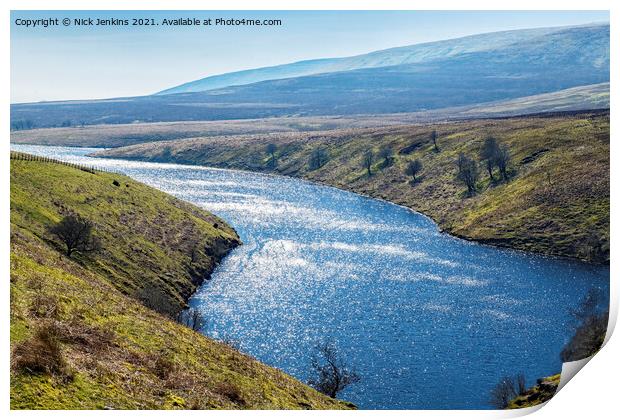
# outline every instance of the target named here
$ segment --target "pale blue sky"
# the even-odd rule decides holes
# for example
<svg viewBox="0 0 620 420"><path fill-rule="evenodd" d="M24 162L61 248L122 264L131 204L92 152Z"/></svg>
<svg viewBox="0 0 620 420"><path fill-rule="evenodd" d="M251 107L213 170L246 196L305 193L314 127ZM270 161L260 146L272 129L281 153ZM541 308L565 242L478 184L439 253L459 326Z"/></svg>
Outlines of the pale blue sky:
<svg viewBox="0 0 620 420"><path fill-rule="evenodd" d="M12 11L11 17L11 99L13 103L46 100L104 98L150 94L179 84L211 75L314 58L349 56L386 48L494 31L535 27L571 25L609 21L609 13L605 11L532 11L482 12L404 11L386 12L364 11L288 12L254 11L242 12L215 11L85 11L81 12L33 11ZM284 25L276 27L53 27L35 29L16 26L15 19L36 19L46 17L76 17L157 18L197 17L201 19L219 17L261 19L281 19Z"/></svg>

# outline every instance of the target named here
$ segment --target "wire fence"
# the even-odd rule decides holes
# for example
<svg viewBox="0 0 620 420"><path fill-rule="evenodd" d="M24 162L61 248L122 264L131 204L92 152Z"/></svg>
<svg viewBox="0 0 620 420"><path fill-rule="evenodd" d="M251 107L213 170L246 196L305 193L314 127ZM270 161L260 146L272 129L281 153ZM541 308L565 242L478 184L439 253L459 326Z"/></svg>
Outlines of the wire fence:
<svg viewBox="0 0 620 420"><path fill-rule="evenodd" d="M95 174L98 172L104 172L120 174L120 172L108 169L104 169L93 165L86 165L63 161L56 159L43 156L35 155L23 152L11 151L10 154L10 159L13 160L28 161L48 163L60 164L93 174Z"/></svg>

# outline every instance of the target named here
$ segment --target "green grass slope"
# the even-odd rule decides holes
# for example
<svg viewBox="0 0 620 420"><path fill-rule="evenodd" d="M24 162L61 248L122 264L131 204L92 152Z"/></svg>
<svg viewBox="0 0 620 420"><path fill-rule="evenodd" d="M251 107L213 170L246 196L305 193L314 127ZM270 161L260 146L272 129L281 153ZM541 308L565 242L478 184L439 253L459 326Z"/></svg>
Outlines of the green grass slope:
<svg viewBox="0 0 620 420"><path fill-rule="evenodd" d="M185 225L190 222L198 233L193 239L201 238L200 263L206 267L215 260L209 254L225 244L232 245L238 241L234 231L210 214L122 176L103 173L93 174L59 164L11 160L11 306L11 409L210 409L303 409L343 409L352 405L328 398L289 376L225 345L203 336L145 307L139 300L129 297L145 281L179 299L191 283L180 264L189 264L183 256L184 236L191 235ZM96 221L95 232L102 237L103 251L86 257L68 258L46 232L45 226L59 219L65 209L72 209ZM155 269L175 275L157 277ZM120 181L121 187L113 186L113 180ZM165 225L165 232L153 230Z"/></svg>
<svg viewBox="0 0 620 420"><path fill-rule="evenodd" d="M609 260L609 112L603 112L536 116L381 128L338 130L307 133L276 133L272 135L211 137L135 145L101 152L100 156L156 161L165 161L272 172L304 178L401 204L432 217L442 229L463 238L540 253L570 257L599 262ZM466 198L464 185L456 179L458 154L462 152L476 158L484 140L490 134L511 149L510 182L490 182L482 169L477 195ZM380 158L375 158L370 177L362 165L363 154L370 149L376 157L385 145L393 148L393 162L386 167ZM322 167L313 171L309 165L310 156L317 147L326 150L330 160ZM416 184L405 173L406 164L418 158L424 167ZM270 142L277 146L277 165L272 169L265 149ZM429 135L433 129L437 131L440 151L435 151Z"/></svg>
<svg viewBox="0 0 620 420"><path fill-rule="evenodd" d="M151 307L165 314L174 315L184 307L187 299L226 253L240 242L236 232L217 217L196 207L121 175L102 173L93 174L60 164L11 160L11 225L13 229L25 229L60 250L63 246L47 231L66 214L76 213L95 223L95 235L102 241L102 250L94 254L76 255L82 265L106 278L123 293L136 297Z"/></svg>

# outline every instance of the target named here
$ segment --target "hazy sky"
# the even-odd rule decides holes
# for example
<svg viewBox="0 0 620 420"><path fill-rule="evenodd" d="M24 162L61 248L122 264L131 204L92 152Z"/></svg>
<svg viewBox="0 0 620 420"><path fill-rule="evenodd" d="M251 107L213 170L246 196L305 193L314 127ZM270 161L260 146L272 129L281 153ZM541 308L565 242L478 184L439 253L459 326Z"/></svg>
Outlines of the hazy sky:
<svg viewBox="0 0 620 420"><path fill-rule="evenodd" d="M610 21L608 12L569 11L529 12L397 12L351 11L311 12L141 11L27 12L13 11L11 16L11 99L13 103L45 100L102 98L150 94L186 82L211 75L314 58L349 56L381 49L480 33L523 28L570 25ZM158 21L164 18L195 17L201 19L214 18L282 19L282 26L244 27L205 26L197 27L76 26L62 27L64 17L117 18L154 18ZM29 28L15 25L16 19L38 19L47 17L60 18L60 27Z"/></svg>

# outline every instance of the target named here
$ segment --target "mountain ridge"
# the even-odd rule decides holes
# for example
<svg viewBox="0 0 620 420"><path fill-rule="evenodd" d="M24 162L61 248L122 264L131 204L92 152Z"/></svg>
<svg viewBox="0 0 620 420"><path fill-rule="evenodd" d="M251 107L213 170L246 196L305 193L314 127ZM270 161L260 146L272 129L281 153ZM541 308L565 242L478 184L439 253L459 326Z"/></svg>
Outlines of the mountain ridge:
<svg viewBox="0 0 620 420"><path fill-rule="evenodd" d="M423 62L436 59L441 55L437 48L441 47L442 57L449 57L469 52L475 52L492 50L502 45L507 46L515 42L514 35L520 35L530 38L575 28L607 26L603 22L572 26L544 27L491 32L388 48L350 56L341 57L309 59L271 66L246 69L213 75L181 84L155 93L155 95L162 95L180 93L198 92L233 86L238 86L263 81L358 69L382 67ZM494 44L488 45L492 39ZM294 70L302 67L301 71Z"/></svg>

